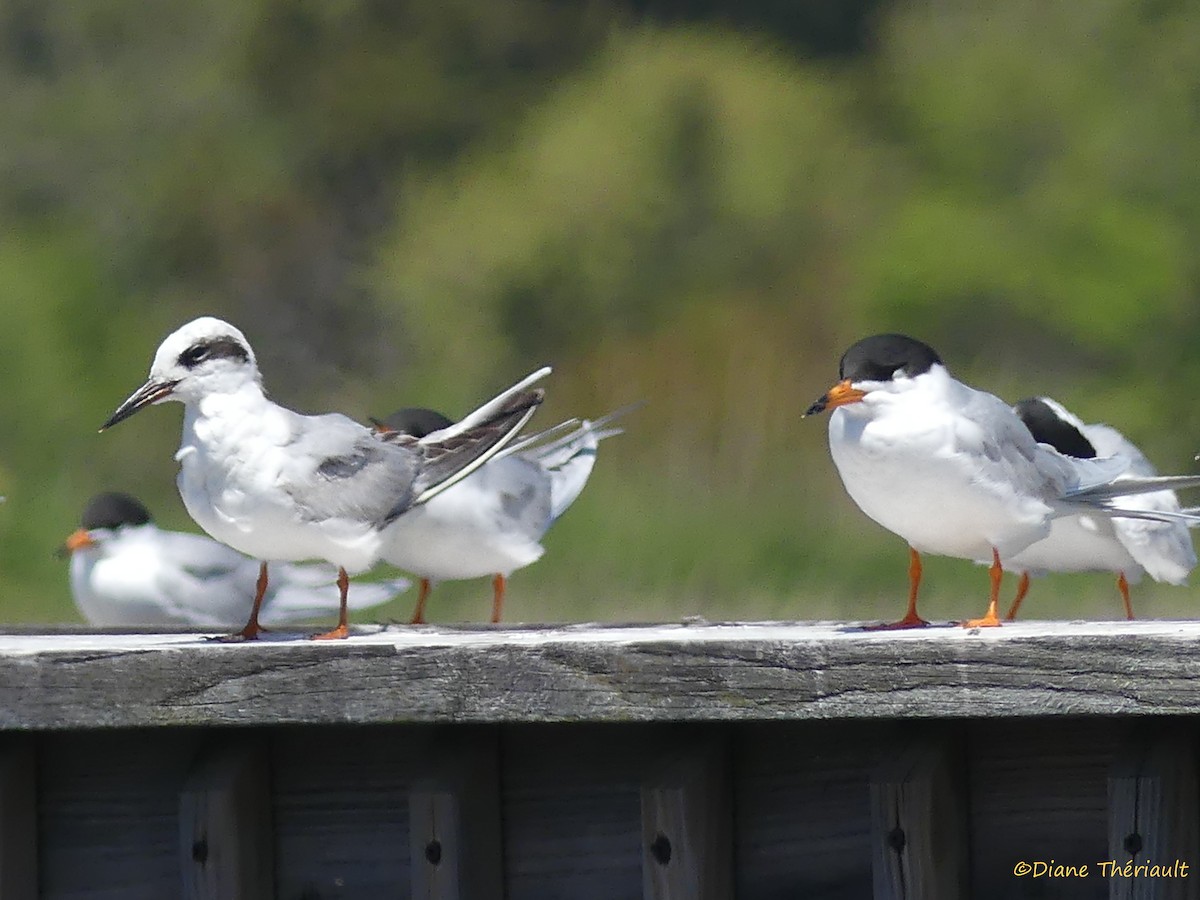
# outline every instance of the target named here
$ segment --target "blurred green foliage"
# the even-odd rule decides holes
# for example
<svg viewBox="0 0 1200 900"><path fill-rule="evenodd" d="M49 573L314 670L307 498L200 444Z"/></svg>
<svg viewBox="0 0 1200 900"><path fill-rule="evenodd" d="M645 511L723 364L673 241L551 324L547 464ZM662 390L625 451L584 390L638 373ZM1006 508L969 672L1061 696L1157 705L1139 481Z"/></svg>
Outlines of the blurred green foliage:
<svg viewBox="0 0 1200 900"><path fill-rule="evenodd" d="M154 409L102 436L94 429L143 378L158 340L183 321L207 312L230 318L250 336L274 397L301 410L338 409L360 417L415 403L457 414L543 361L557 365L541 423L649 400L602 449L591 487L547 539L547 557L512 580L509 616L527 620L896 616L905 593L905 546L861 515L844 495L825 448L825 423L798 415L833 380L843 348L866 333L901 329L931 341L960 376L1010 399L1048 392L1089 420L1118 424L1164 469L1187 470L1200 441L1200 414L1190 399L1200 380L1197 246L1200 196L1193 151L1200 136L1200 9L1184 2L863 2L842 4L505 0L483 4L207 0L190 6L14 0L0 11L0 306L8 324L0 396L0 616L12 622L73 620L63 563L51 555L92 492L120 488L140 495L169 527L191 527L173 488L178 409ZM1116 593L1105 576L1075 576L1035 585L1029 616L1118 616ZM987 579L967 562L928 561L925 613L947 619L980 613ZM485 617L487 582L440 586L430 609L434 621ZM1148 585L1134 594L1144 615L1188 613L1191 592ZM384 612L405 617L411 597Z"/></svg>

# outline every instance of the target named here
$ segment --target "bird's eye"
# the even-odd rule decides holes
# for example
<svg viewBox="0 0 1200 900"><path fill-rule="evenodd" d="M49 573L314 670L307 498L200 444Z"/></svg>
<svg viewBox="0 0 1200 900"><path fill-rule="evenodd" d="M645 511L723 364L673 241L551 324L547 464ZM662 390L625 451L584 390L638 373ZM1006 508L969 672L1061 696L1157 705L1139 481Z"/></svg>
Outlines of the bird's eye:
<svg viewBox="0 0 1200 900"><path fill-rule="evenodd" d="M210 348L206 345L194 345L186 350L180 355L179 360L180 364L189 369L194 367L202 362L210 356Z"/></svg>

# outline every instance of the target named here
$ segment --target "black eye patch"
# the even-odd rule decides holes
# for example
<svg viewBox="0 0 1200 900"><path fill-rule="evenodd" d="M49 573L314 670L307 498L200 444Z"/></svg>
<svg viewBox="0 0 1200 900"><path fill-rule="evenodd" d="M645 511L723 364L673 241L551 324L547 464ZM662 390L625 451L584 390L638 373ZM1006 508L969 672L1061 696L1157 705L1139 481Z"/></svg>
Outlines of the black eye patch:
<svg viewBox="0 0 1200 900"><path fill-rule="evenodd" d="M230 336L224 336L201 341L189 347L178 356L178 363L189 370L194 368L207 360L225 358L244 363L249 362L249 355L244 345L236 339Z"/></svg>

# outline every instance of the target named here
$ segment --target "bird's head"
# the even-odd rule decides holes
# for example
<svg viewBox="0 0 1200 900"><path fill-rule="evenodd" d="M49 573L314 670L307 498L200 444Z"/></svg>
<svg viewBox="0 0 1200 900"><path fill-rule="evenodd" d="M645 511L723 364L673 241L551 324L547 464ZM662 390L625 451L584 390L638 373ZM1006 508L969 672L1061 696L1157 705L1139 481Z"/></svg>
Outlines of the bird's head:
<svg viewBox="0 0 1200 900"><path fill-rule="evenodd" d="M209 394L234 392L249 384L262 384L253 351L243 334L234 326L214 317L201 317L186 324L167 337L159 347L152 363L147 381L123 402L100 429L106 429L129 417L146 406L170 400L196 401Z"/></svg>

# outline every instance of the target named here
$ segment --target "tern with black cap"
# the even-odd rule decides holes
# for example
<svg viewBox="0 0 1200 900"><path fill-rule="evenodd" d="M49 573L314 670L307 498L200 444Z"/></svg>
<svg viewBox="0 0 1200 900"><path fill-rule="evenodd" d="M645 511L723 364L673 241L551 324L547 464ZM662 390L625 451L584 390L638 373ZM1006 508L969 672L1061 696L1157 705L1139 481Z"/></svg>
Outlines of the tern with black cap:
<svg viewBox="0 0 1200 900"><path fill-rule="evenodd" d="M1128 620L1134 618L1129 589L1146 572L1156 581L1184 585L1197 560L1188 526L1180 521L1162 521L1113 517L1089 513L1055 518L1049 535L1002 562L1008 569L1022 572L1017 594L1005 618L1013 621L1029 588L1030 576L1050 572L1111 572L1117 575L1117 584ZM1118 477L1115 484L1130 476L1153 476L1158 473L1139 448L1113 427L1103 424L1087 424L1050 397L1033 397L1018 402L1013 408L1037 440L1077 459L1111 456L1129 460L1127 474ZM1164 490L1130 497L1115 497L1112 506L1171 513L1183 512L1174 491Z"/></svg>
<svg viewBox="0 0 1200 900"><path fill-rule="evenodd" d="M419 596L411 622L416 625L425 622L425 605L434 582L491 576L493 589L492 623L500 622L508 577L516 570L536 562L545 552L540 540L581 493L593 470L599 441L622 432L610 423L634 407L627 406L594 421L570 420L537 435L514 442L461 482L403 517L394 526L397 539L391 542L385 560L419 578ZM395 412L382 421L372 420L382 434L422 437L451 425L451 420L433 410L409 407Z"/></svg>
<svg viewBox="0 0 1200 900"><path fill-rule="evenodd" d="M955 380L933 347L904 334L884 334L865 338L848 349L841 359L838 382L810 406L805 415L831 410L828 433L831 455L848 494L870 518L907 541L910 547L909 596L907 614L890 628L926 625L916 611L922 571L921 554L943 555L990 564L991 587L986 615L964 623L969 627L1000 625L996 607L1003 570L1002 561L1048 535L1053 518L1083 512L1175 521L1188 521L1188 515L1114 508L1113 497L1147 491L1200 485L1200 476L1116 479L1129 467L1128 459L1073 459L1036 440L1015 412L999 398Z"/></svg>
<svg viewBox="0 0 1200 900"><path fill-rule="evenodd" d="M94 496L83 509L80 527L66 539L63 550L70 554L69 579L75 605L90 625L102 627L189 625L205 628L239 628L255 596L259 563L204 535L159 529L144 504L129 494L108 491ZM262 603L260 618L267 626L305 622L334 609L337 569L324 564L276 564ZM348 600L352 609L364 609L384 604L411 585L403 578L357 585Z"/></svg>

